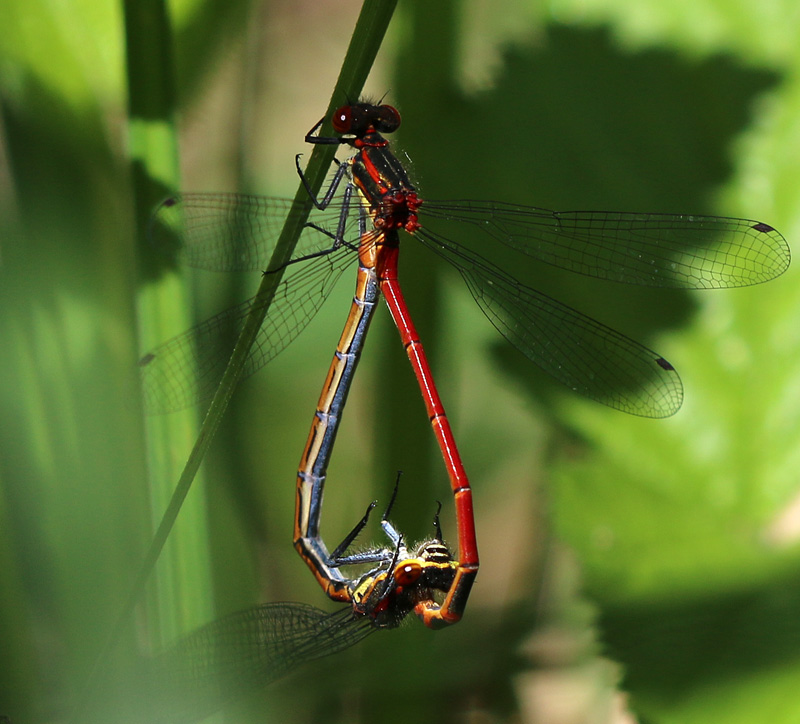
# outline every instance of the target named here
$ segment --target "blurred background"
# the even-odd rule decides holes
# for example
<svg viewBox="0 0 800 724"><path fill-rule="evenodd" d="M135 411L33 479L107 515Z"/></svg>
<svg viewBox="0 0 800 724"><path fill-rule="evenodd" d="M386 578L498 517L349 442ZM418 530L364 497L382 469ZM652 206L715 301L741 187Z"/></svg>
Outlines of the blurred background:
<svg viewBox="0 0 800 724"><path fill-rule="evenodd" d="M630 288L541 269L523 270L529 283L658 350L681 371L687 399L675 418L657 421L630 417L577 397L543 376L496 334L455 274L411 242L404 244L401 273L474 489L482 567L465 618L458 626L434 634L412 620L398 631L376 634L338 657L321 660L230 707L225 720L240 722L616 722L798 722L800 660L800 380L797 270L767 285L739 290L689 293ZM156 467L146 452L144 423L137 388L136 359L187 324L170 321L147 343L137 334L136 298L153 279L139 273L129 159L122 9L114 3L5 0L0 37L0 711L18 724L64 720L121 606L193 441L191 412L182 439ZM800 49L800 8L788 0L600 0L417 2L402 0L365 91L400 108L404 123L396 137L424 197L504 200L551 208L722 214L766 221L793 243L800 235ZM242 384L119 649L145 652L218 616L266 601L300 601L332 609L291 546L295 474L315 405L353 290L347 273L321 312L296 342L262 372ZM360 7L358 2L176 0L172 6L180 111L181 189L293 195L295 153L309 153L302 139L324 112ZM387 502L398 470L405 471L393 519L413 539L428 535L436 500L442 500L445 537L455 532L448 484L409 365L388 315L381 311L370 333L329 471L322 532L333 547L374 499ZM181 277L190 293L181 315L200 320L255 291L260 275L223 276L185 271Z"/></svg>

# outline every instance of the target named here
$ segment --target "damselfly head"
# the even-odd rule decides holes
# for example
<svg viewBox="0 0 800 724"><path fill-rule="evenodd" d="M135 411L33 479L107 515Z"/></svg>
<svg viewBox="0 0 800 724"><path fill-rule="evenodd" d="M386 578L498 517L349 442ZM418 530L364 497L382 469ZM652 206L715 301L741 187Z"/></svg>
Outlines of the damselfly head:
<svg viewBox="0 0 800 724"><path fill-rule="evenodd" d="M399 112L393 107L388 105L376 105L368 103L357 103L340 107L333 113L332 124L336 133L353 135L357 137L362 137L370 132L385 133L391 133L397 130L401 121Z"/></svg>

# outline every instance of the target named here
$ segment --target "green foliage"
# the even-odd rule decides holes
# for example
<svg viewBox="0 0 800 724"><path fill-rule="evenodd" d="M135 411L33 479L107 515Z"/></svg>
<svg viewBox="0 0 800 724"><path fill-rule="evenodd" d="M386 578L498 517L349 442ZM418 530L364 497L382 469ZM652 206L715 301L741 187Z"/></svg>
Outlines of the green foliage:
<svg viewBox="0 0 800 724"><path fill-rule="evenodd" d="M322 661L233 708L234 721L457 721L476 708L492 720L553 721L545 704L529 698L541 675L569 664L596 683L595 721L613 697L615 670L634 710L647 722L796 722L800 592L797 569L798 308L794 269L765 287L687 294L627 288L535 268L514 268L517 276L662 352L681 373L687 394L683 410L667 422L631 418L582 400L544 379L494 334L459 282L410 242L403 249L404 284L473 482L483 566L464 622L434 635L411 622L399 632L373 636L335 660ZM131 586L165 502L147 483L153 473L136 392L138 244L125 122L127 108L122 14L113 4L6 1L0 36L0 90L4 170L0 174L0 590L0 710L17 724L62 719L72 706ZM797 13L788 2L557 2L538 12L529 3L504 0L487 13L480 3L401 3L390 42L366 91L399 106L405 120L397 141L414 161L413 173L426 197L502 199L548 207L731 214L767 221L793 242L797 235ZM177 598L155 585L115 649L121 659L162 633L262 601L295 600L322 606L322 595L291 548L295 466L351 291L348 280L334 294L313 325L265 372L241 385L207 461L207 487L195 489L161 561L180 580ZM325 111L358 10L311 4L303 11L274 4L198 2L174 4L183 188L207 190L257 189L285 196L296 187L292 157L304 149L303 136ZM386 318L374 325L330 470L322 532L330 544L343 537L371 499L386 500L398 469L405 470L396 521L412 538L427 534L436 498L444 501L445 534L454 529L448 489L407 361ZM176 317L202 317L223 307L230 286L253 290L259 279L226 280L188 276L197 301L181 302ZM194 439L188 431L168 444L174 464L183 465ZM153 156L159 181L169 187L169 143ZM155 618L165 607L176 614L172 625Z"/></svg>

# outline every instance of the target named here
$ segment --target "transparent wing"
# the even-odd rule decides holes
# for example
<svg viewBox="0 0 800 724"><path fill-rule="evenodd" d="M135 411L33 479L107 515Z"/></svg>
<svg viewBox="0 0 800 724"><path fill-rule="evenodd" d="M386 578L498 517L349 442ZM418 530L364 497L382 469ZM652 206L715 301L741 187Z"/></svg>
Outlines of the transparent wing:
<svg viewBox="0 0 800 724"><path fill-rule="evenodd" d="M143 663L131 682L127 682L124 706L133 720L153 724L175 724L199 721L219 710L222 706L270 683L312 660L342 651L362 640L375 630L366 618L354 618L350 607L331 613L300 603L276 603L259 606L224 617L194 632L163 654Z"/></svg>
<svg viewBox="0 0 800 724"><path fill-rule="evenodd" d="M191 267L213 271L265 270L289 215L305 213L306 206L284 199L238 194L193 193L175 195L166 199L158 206L151 219L148 237L156 247L168 253L175 252L180 262ZM315 225L303 233L294 252L295 259L322 251L331 247L342 213L342 203L333 202L323 211L313 209L308 221ZM351 213L346 220L347 240L357 245L358 237L355 229L358 213Z"/></svg>
<svg viewBox="0 0 800 724"><path fill-rule="evenodd" d="M457 268L482 311L503 336L535 364L567 387L594 400L634 415L659 418L673 415L682 405L683 389L679 375L669 363L656 353L622 334L535 290L524 286L478 255L424 229L414 233L425 245Z"/></svg>
<svg viewBox="0 0 800 724"><path fill-rule="evenodd" d="M251 308L257 301L255 297L224 311L160 345L142 357L139 363L145 410L148 414L166 413L185 408L211 397L217 388L231 355L236 339ZM243 369L242 378L251 375L280 353L310 322L332 289L344 269L353 258L354 252L345 246L334 251L306 262L291 265L287 268Z"/></svg>
<svg viewBox="0 0 800 724"><path fill-rule="evenodd" d="M499 202L467 201L440 202L428 201L419 209L423 224L434 233L439 233L437 220L448 221L447 235L457 235L459 223L477 227L507 246L554 266L593 277L647 286L703 289L737 287L765 282L783 273L789 266L790 250L783 236L768 224L751 220L708 216L579 211L559 212Z"/></svg>

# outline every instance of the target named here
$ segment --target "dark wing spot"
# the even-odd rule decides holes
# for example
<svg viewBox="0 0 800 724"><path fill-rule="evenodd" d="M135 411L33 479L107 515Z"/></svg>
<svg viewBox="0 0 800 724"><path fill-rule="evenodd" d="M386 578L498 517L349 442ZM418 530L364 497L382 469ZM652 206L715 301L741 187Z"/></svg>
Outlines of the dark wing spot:
<svg viewBox="0 0 800 724"><path fill-rule="evenodd" d="M762 222L754 224L752 228L760 232L764 232L765 233L774 231L774 228L767 224Z"/></svg>
<svg viewBox="0 0 800 724"><path fill-rule="evenodd" d="M656 358L656 362L659 366L668 371L674 371L674 367L667 360L662 357Z"/></svg>
<svg viewBox="0 0 800 724"><path fill-rule="evenodd" d="M139 367L143 367L149 364L155 359L155 355L152 353L148 353L139 359L138 363L137 363Z"/></svg>

